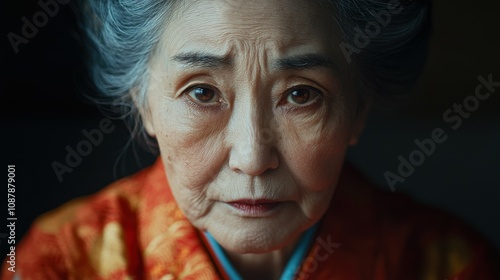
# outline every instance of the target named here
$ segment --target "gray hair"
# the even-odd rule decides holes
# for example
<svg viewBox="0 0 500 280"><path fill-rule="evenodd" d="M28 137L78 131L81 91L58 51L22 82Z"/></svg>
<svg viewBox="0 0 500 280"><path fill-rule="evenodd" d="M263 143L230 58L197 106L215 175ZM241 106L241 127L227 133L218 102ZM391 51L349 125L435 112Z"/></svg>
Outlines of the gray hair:
<svg viewBox="0 0 500 280"><path fill-rule="evenodd" d="M120 109L121 116L131 121L131 130L134 137L140 135L147 139L138 114L139 109L145 108L149 74L148 63L155 48L159 41L166 19L174 8L175 0L85 0L78 5L81 26L86 39L90 77L100 97L93 100L100 104L107 104ZM428 0L320 0L331 7L333 20L339 30L344 50L349 50L347 60L354 63L356 71L356 93L376 99L403 95L415 83L421 72L425 61L428 39L431 25L430 4ZM369 43L360 47L355 37L360 35L359 30L367 32L366 26L374 26L378 21L380 30L376 36L368 36ZM379 16L396 4L400 5L398 13L390 13L390 19L386 18L382 23Z"/></svg>
<svg viewBox="0 0 500 280"><path fill-rule="evenodd" d="M93 85L93 92L96 96L87 93L86 97L95 103L103 106L107 113L116 114L126 121L133 137L145 140L147 144L152 144L144 130L140 119L139 110L147 106L147 100L146 96L149 77L149 63L151 55L160 39L166 18L173 9L176 1L152 0L83 0L74 6L83 33L84 41L87 52L87 64L89 77Z"/></svg>
<svg viewBox="0 0 500 280"><path fill-rule="evenodd" d="M348 61L353 61L356 67L356 93L375 99L376 103L388 105L388 101L405 95L415 83L420 75L424 66L427 55L428 42L431 31L431 1L422 0L330 0L334 5L337 16L334 20L340 27L342 39L341 48L347 57ZM356 36L364 37L369 40L360 46L356 40ZM371 30L375 26L375 31Z"/></svg>

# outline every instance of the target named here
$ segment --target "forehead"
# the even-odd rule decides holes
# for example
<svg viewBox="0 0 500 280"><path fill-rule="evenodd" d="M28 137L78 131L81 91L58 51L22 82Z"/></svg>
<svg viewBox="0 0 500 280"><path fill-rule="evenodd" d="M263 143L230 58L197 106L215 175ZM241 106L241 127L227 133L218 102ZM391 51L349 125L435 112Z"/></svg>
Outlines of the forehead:
<svg viewBox="0 0 500 280"><path fill-rule="evenodd" d="M178 5L175 12L169 19L162 38L162 46L171 54L181 49L185 51L216 50L221 55L227 53L237 45L250 48L254 47L282 54L302 49L320 51L326 51L334 34L334 29L329 19L332 15L319 5L319 1L309 0L254 0L250 1L230 0L187 0Z"/></svg>

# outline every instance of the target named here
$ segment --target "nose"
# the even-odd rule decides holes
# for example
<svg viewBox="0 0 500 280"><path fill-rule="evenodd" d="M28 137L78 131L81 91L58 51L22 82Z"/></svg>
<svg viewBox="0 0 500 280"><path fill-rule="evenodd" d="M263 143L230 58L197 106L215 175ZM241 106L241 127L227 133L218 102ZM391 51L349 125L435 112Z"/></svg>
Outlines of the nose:
<svg viewBox="0 0 500 280"><path fill-rule="evenodd" d="M235 125L236 132L232 134L234 138L231 149L229 159L229 165L231 170L253 176L257 176L261 175L267 171L275 169L279 166L279 160L277 151L275 145L275 136L273 130L269 128L263 127L254 121L255 122L246 122L246 125Z"/></svg>

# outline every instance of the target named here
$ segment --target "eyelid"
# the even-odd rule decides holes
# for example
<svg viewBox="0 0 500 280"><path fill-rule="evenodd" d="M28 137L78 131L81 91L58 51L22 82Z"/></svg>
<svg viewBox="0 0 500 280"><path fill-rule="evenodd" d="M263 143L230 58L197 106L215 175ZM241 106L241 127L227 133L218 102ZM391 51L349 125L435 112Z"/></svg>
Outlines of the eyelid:
<svg viewBox="0 0 500 280"><path fill-rule="evenodd" d="M226 105L222 97L221 91L216 87L212 85L204 83L194 83L187 86L181 91L180 97L184 97L185 102L190 106L202 111L214 111L220 109ZM203 103L195 101L190 95L190 92L197 87L202 87L212 89L218 97L218 102L210 103Z"/></svg>
<svg viewBox="0 0 500 280"><path fill-rule="evenodd" d="M180 91L183 93L185 93L195 88L208 88L215 91L215 92L219 92L219 91L216 87L211 85L212 84L202 83L193 83L183 87L185 88Z"/></svg>
<svg viewBox="0 0 500 280"><path fill-rule="evenodd" d="M316 87L308 85L301 84L291 87L286 90L284 95L278 100L277 108L281 110L284 114L292 113L296 113L305 112L312 109L316 108L325 102L326 94L321 90ZM313 91L317 93L316 97L310 100L310 102L304 105L297 105L291 104L287 101L289 93L293 90L298 88L309 88L313 90Z"/></svg>
<svg viewBox="0 0 500 280"><path fill-rule="evenodd" d="M211 104L214 104L218 102L220 103L221 97L220 99L220 95L217 91L217 90L209 86L197 85L198 86L191 87L187 89L185 94L187 94L189 98L194 99L193 101L198 102L201 104L204 104L208 106L211 106ZM197 98L191 95L194 93L195 89L202 89L206 90L211 91L215 94L214 95L211 99L213 100L208 102L199 101L201 100L196 100ZM214 98L217 101L213 101Z"/></svg>
<svg viewBox="0 0 500 280"><path fill-rule="evenodd" d="M189 95L192 91L193 89L198 88L206 88L211 90L215 92L215 93L219 98L218 97L219 101L221 98L221 94L219 90L215 87L209 84L194 84L190 86L189 86L181 92L183 93L181 94L185 94ZM208 102L207 104L209 104Z"/></svg>
<svg viewBox="0 0 500 280"><path fill-rule="evenodd" d="M322 90L317 88L317 87L312 86L303 84L301 84L294 86L290 87L284 92L284 96L281 99L280 103L281 103L287 100L288 97L293 90L303 89L307 89L317 94L317 97L310 100L313 100L319 97L324 97L325 95ZM295 105L296 107L300 107L300 105ZM303 105L306 106L308 105Z"/></svg>
<svg viewBox="0 0 500 280"><path fill-rule="evenodd" d="M177 79L176 84L175 82L176 94L176 98L180 97L189 89L196 86L206 86L214 89L218 88L212 84L217 84L211 76L205 73L197 73L199 74L191 75L183 75Z"/></svg>
<svg viewBox="0 0 500 280"><path fill-rule="evenodd" d="M324 97L333 96L332 90L336 91L336 76L327 75L327 76L319 74L315 72L315 75L311 74L312 75L292 75L286 78L288 86L286 87L291 88L297 86L302 86L302 85L320 90Z"/></svg>

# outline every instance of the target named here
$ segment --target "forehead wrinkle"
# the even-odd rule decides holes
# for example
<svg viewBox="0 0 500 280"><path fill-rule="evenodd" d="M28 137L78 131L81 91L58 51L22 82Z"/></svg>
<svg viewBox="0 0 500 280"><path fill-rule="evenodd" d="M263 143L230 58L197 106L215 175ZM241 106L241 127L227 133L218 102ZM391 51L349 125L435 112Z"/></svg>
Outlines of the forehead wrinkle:
<svg viewBox="0 0 500 280"><path fill-rule="evenodd" d="M208 30L201 24L195 25L179 34L180 36L173 40L181 44L179 49L192 49L192 44L198 44L204 47L200 49L207 50L207 47L220 55L222 49L225 56L233 46L230 41L234 40L262 42L268 47L273 46L275 53L283 55L292 47L303 44L311 45L311 42L315 42L315 45L320 44L317 48L324 49L324 36L317 37L319 31L315 28L312 30L304 30L300 27L294 31L290 32L290 25L285 25L281 24L275 25L268 25L257 22L253 19L243 20L241 17L247 15L243 12L238 14L241 18L236 18L237 21L245 21L245 24L228 24L227 20L231 18L227 9L216 5L210 5L209 8L220 13L222 10L226 10L222 18L215 16L212 23L213 27ZM185 16L188 16L187 23L189 24L193 15L186 13ZM204 16L207 12L206 11L201 15L199 10L195 15ZM189 36L184 36L186 31ZM176 29L181 25L175 25ZM187 37L188 40L182 39ZM235 9L229 9L230 11Z"/></svg>
<svg viewBox="0 0 500 280"><path fill-rule="evenodd" d="M184 14L185 20L192 27L188 32L200 39L200 42L213 42L215 46L219 46L230 38L238 37L242 39L247 38L259 38L263 40L275 40L279 38L280 44L284 47L291 44L306 43L321 32L315 14L310 4L306 5L300 9L294 6L290 7L285 4L286 1L279 2L282 7L279 12L285 12L290 16L283 20L279 17L274 16L277 11L273 10L258 8L258 11L254 8L244 10L239 1L226 1L227 6L222 6L216 1L209 5L204 5L202 10L198 9ZM209 22L212 26L208 31L204 24L190 24L195 22L197 18L204 18L208 15ZM296 14L290 9L299 11ZM258 18L254 17L257 11ZM308 16L303 16L305 12ZM276 23L276 19L281 20ZM300 20L296 19L299 15Z"/></svg>
<svg viewBox="0 0 500 280"><path fill-rule="evenodd" d="M168 22L174 26L181 26L183 22L187 23L192 29L188 31L192 34L201 35L201 41L207 41L213 39L214 27L219 30L217 35L226 33L228 36L240 34L252 37L256 35L269 34L270 39L274 39L278 37L287 41L294 41L297 37L305 41L312 39L308 34L313 36L323 29L324 23L319 19L325 17L317 14L325 9L318 4L317 1L300 1L293 4L288 1L278 1L272 9L266 4L269 2L258 3L258 1L237 1L233 0L223 1L207 1L191 0L189 1L178 1L184 4L178 6L175 17ZM207 30L204 24L196 24L200 18L208 19L213 28ZM287 15L283 17L275 16L278 13Z"/></svg>
<svg viewBox="0 0 500 280"><path fill-rule="evenodd" d="M266 43L261 40L255 40L254 42L244 41L241 42L240 46L237 46L238 50L238 55L241 63L246 66L246 72L248 75L248 81L251 83L253 80L256 87L259 83L268 73L267 69L268 67L267 54L268 50L266 47Z"/></svg>

